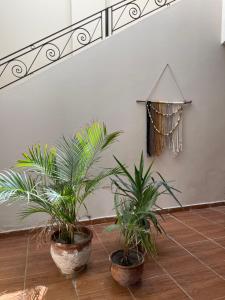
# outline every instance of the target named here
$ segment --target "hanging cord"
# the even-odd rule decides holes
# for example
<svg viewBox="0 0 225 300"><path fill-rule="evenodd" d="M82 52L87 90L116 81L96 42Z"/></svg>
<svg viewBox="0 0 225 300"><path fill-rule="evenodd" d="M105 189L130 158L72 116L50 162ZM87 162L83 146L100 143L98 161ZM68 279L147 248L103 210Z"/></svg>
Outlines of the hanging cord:
<svg viewBox="0 0 225 300"><path fill-rule="evenodd" d="M176 85L177 89L178 89L184 103L186 103L186 100L182 91L179 85L175 75L170 65L168 64L166 64L166 65L162 71L160 75L153 86L153 87L147 99L149 100L147 101L151 101L151 96L152 98L153 93L156 89L162 78L164 74L167 69L168 68L173 79ZM172 101L171 103L173 103Z"/></svg>
<svg viewBox="0 0 225 300"><path fill-rule="evenodd" d="M151 103L149 104L150 108L151 109L156 112L156 113L161 115L165 117L170 117L176 114L180 111L182 110L182 106L179 106L176 111L173 112L169 114L170 113L163 113L158 110L153 106L151 104L152 102L148 102Z"/></svg>

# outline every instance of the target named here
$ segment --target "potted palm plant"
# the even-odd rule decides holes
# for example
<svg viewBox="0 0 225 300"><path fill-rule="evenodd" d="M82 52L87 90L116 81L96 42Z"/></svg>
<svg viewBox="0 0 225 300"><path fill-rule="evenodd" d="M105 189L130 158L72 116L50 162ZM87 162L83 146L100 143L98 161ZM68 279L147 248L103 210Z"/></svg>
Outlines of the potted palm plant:
<svg viewBox="0 0 225 300"><path fill-rule="evenodd" d="M155 234L165 232L158 219L158 213L156 209L157 205L157 201L161 195L169 194L180 205L178 200L174 193L179 191L171 186L168 182L165 181L161 174L157 172L159 179L153 178L152 167L152 163L145 173L144 168L144 161L142 152L139 167L134 166L134 175L132 176L124 165L116 158L115 158L122 171L120 175L116 174L114 179L112 179L112 184L115 188L114 193L114 199L116 215L116 222L107 228L107 230L119 229L120 231L123 243L123 249L115 251L110 255L112 277L120 284L124 286L128 286L135 283L140 280L143 269L144 261L144 254L147 253L154 255L157 253L155 241Z"/></svg>
<svg viewBox="0 0 225 300"><path fill-rule="evenodd" d="M27 205L25 209L22 213L22 217L26 217L38 213L45 213L49 215L50 219L47 225L44 229L44 233L53 232L51 236L51 254L54 261L63 274L70 275L75 271L85 267L90 257L92 233L90 229L81 225L80 220L80 208L85 207L85 201L88 196L93 193L102 181L109 176L119 173L119 167L103 169L98 166L98 162L103 151L115 141L119 134L119 132L108 133L104 124L94 121L91 125L84 128L78 132L71 138L65 138L64 136L55 148L50 148L46 145L43 149L40 145L35 145L29 148L27 153L23 153L23 159L19 160L16 166L22 171L13 169L0 173L0 202L20 200L27 201Z"/></svg>

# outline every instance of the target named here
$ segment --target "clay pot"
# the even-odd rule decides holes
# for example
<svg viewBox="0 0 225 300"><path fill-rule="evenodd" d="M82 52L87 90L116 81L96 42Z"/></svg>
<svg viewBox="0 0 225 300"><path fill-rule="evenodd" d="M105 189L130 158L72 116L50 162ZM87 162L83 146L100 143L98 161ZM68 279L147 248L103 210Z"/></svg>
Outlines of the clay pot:
<svg viewBox="0 0 225 300"><path fill-rule="evenodd" d="M128 266L126 266L119 264L123 255L123 250L118 250L113 252L112 252L110 256L111 266L111 273L114 280L118 282L121 286L127 287L131 285L136 284L141 279L143 271L144 265L144 257L142 253L134 250L130 250L129 254L129 258L133 259L133 264Z"/></svg>
<svg viewBox="0 0 225 300"><path fill-rule="evenodd" d="M91 242L93 235L92 231L85 227L80 227L78 231L85 234L85 238L82 239L74 244L69 244L61 243L57 241L59 234L58 230L52 234L50 252L53 260L57 266L64 275L72 275L75 271L79 271L85 268L90 256L91 252Z"/></svg>

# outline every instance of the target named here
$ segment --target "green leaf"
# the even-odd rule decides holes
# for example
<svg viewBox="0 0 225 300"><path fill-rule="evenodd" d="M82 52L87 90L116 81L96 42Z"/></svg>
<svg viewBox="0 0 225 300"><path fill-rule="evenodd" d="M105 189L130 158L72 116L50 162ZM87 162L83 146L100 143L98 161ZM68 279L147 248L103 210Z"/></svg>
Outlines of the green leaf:
<svg viewBox="0 0 225 300"><path fill-rule="evenodd" d="M31 171L37 172L43 175L50 176L54 176L56 171L56 150L55 148L51 148L49 149L48 145L44 145L43 150L39 144L38 144L28 148L28 153L24 152L23 155L24 159L21 159L17 161L16 167L21 168L25 168Z"/></svg>
<svg viewBox="0 0 225 300"><path fill-rule="evenodd" d="M173 192L177 190L171 186L170 183L165 181L162 176L156 176L155 178L151 172L153 161L144 174L144 165L143 152L142 152L139 165L138 167L134 165L134 174L132 175L122 163L116 158L115 159L123 172L122 176L117 174L112 180L112 184L117 188L114 192L114 206L116 213L117 221L124 243L124 251L135 246L139 246L151 254L156 254L155 233L165 233L165 232L158 219L158 212L154 210L156 206L158 208L157 201L161 195L168 194L176 200L177 199Z"/></svg>
<svg viewBox="0 0 225 300"><path fill-rule="evenodd" d="M25 199L29 202L32 193L35 192L35 188L36 188L34 180L28 175L24 174L26 173L21 174L12 170L8 170L3 173L0 173L0 200L2 203L11 200Z"/></svg>
<svg viewBox="0 0 225 300"><path fill-rule="evenodd" d="M108 226L104 229L106 230L104 231L111 232L115 230L119 230L120 229L120 225L118 224L112 224Z"/></svg>

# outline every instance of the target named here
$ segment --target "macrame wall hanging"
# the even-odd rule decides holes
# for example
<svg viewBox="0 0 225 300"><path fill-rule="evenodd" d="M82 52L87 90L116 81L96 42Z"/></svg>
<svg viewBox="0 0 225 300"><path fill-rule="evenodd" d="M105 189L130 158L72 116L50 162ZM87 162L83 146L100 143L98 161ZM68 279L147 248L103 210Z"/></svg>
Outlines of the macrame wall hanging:
<svg viewBox="0 0 225 300"><path fill-rule="evenodd" d="M136 100L139 102L145 103L146 107L147 125L147 151L148 155L153 156L159 156L163 151L166 147L170 150L176 155L182 151L183 143L182 131L183 127L183 113L184 105L193 102L191 101L186 101L182 92L178 84L175 76L169 64L167 64L160 75L151 92L149 96L147 101ZM178 102L156 101L151 100L152 95L159 83L167 68L168 68L178 90L183 100Z"/></svg>

